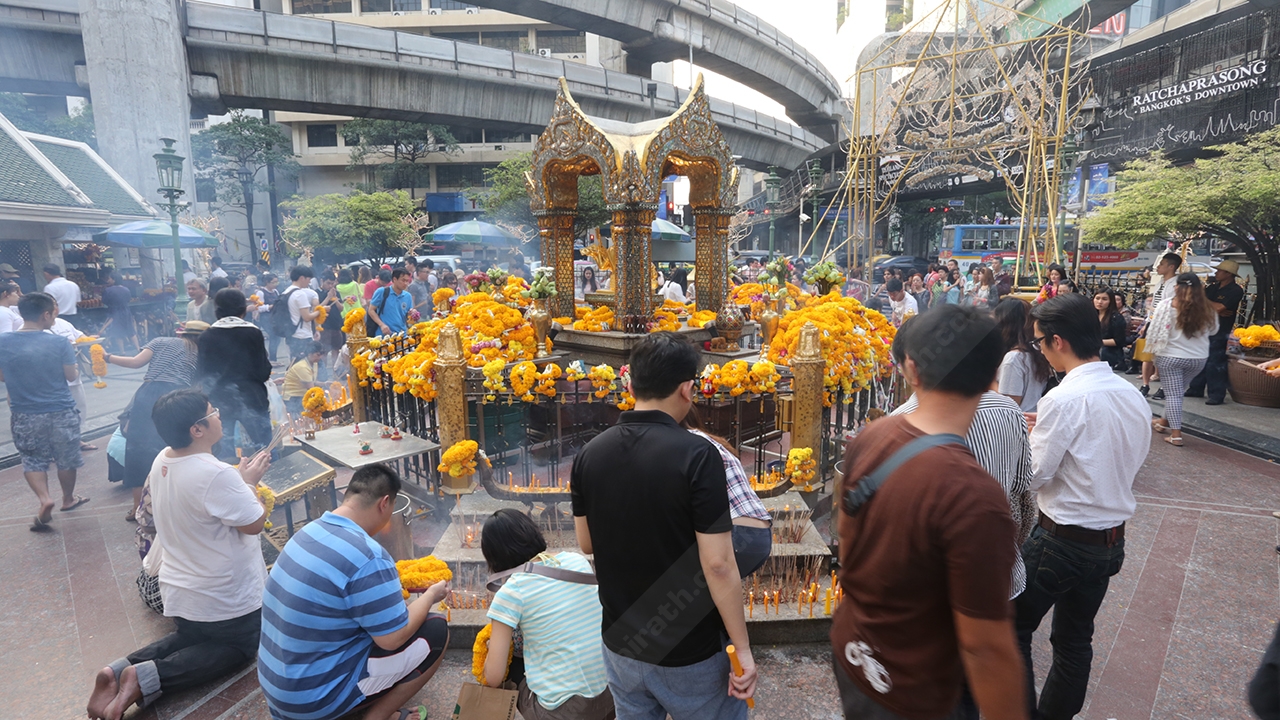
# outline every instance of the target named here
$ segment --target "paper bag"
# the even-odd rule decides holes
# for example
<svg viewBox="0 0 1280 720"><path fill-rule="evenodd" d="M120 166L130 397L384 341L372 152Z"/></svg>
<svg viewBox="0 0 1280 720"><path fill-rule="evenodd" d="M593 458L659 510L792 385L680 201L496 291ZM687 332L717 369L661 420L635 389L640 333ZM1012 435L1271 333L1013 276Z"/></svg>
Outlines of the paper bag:
<svg viewBox="0 0 1280 720"><path fill-rule="evenodd" d="M516 717L518 692L513 689L492 688L472 683L464 683L461 688L452 717L453 720L512 720Z"/></svg>
<svg viewBox="0 0 1280 720"><path fill-rule="evenodd" d="M1133 359L1136 361L1143 362L1154 361L1154 355L1145 351L1146 339L1144 338L1139 338L1134 342Z"/></svg>

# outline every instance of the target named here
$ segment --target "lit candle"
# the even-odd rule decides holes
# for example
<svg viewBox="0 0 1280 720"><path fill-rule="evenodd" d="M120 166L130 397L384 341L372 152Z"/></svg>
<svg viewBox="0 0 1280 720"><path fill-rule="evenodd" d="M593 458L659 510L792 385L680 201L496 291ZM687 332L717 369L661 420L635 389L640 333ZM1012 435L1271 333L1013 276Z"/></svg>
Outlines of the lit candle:
<svg viewBox="0 0 1280 720"><path fill-rule="evenodd" d="M748 602L749 610L749 618L753 617L754 601L754 593L749 592L749 604Z"/></svg>
<svg viewBox="0 0 1280 720"><path fill-rule="evenodd" d="M774 602L775 614L780 614L780 590L774 590Z"/></svg>

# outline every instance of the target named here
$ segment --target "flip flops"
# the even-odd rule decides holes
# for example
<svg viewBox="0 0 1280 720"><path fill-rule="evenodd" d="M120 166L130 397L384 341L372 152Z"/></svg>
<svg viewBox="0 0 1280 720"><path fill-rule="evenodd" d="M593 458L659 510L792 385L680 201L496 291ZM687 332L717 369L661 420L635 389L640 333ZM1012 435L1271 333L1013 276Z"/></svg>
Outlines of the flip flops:
<svg viewBox="0 0 1280 720"><path fill-rule="evenodd" d="M72 496L73 502L70 506L60 508L60 512L66 512L77 508L89 502L90 498L74 495Z"/></svg>
<svg viewBox="0 0 1280 720"><path fill-rule="evenodd" d="M1179 437L1169 437L1165 438L1165 442L1176 447L1183 447L1184 445L1183 439Z"/></svg>
<svg viewBox="0 0 1280 720"><path fill-rule="evenodd" d="M1169 429L1167 425L1160 423L1158 419L1152 421L1152 426L1154 431L1161 434L1168 432Z"/></svg>

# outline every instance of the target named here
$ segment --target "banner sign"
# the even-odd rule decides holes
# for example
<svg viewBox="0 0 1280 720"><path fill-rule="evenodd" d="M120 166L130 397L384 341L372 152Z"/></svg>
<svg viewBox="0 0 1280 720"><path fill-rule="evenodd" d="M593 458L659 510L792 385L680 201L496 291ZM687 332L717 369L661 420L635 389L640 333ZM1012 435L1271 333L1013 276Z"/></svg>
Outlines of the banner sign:
<svg viewBox="0 0 1280 720"><path fill-rule="evenodd" d="M1268 63L1264 58L1247 64L1215 72L1207 76L1187 80L1176 85L1132 96L1131 107L1134 112L1141 114L1174 108L1198 101L1237 92L1244 89L1258 87L1265 79Z"/></svg>
<svg viewBox="0 0 1280 720"><path fill-rule="evenodd" d="M1089 174L1089 182L1087 190L1086 211L1092 211L1109 204L1109 195L1111 191L1111 181L1109 175L1109 167L1107 163L1090 165Z"/></svg>

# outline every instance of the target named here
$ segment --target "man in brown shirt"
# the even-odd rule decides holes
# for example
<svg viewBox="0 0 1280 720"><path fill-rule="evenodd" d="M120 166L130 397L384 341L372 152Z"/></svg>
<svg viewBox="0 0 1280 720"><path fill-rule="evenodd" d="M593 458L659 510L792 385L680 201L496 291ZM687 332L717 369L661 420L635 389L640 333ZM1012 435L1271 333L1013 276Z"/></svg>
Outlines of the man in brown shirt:
<svg viewBox="0 0 1280 720"><path fill-rule="evenodd" d="M831 633L838 684L846 717L872 720L962 718L959 702L965 677L984 716L990 720L1026 719L1021 659L1015 639L1008 596L1016 533L1003 490L962 444L945 444L925 450L888 475L880 489L854 513L842 506L839 518L841 581L848 595L836 611ZM916 391L918 408L910 414L882 419L867 427L846 449L847 467L837 498L844 507L844 494L915 438L941 434L965 436L984 391L991 385L1003 355L998 330L989 317L972 308L948 304L912 319L900 329L892 350L906 378Z"/></svg>

